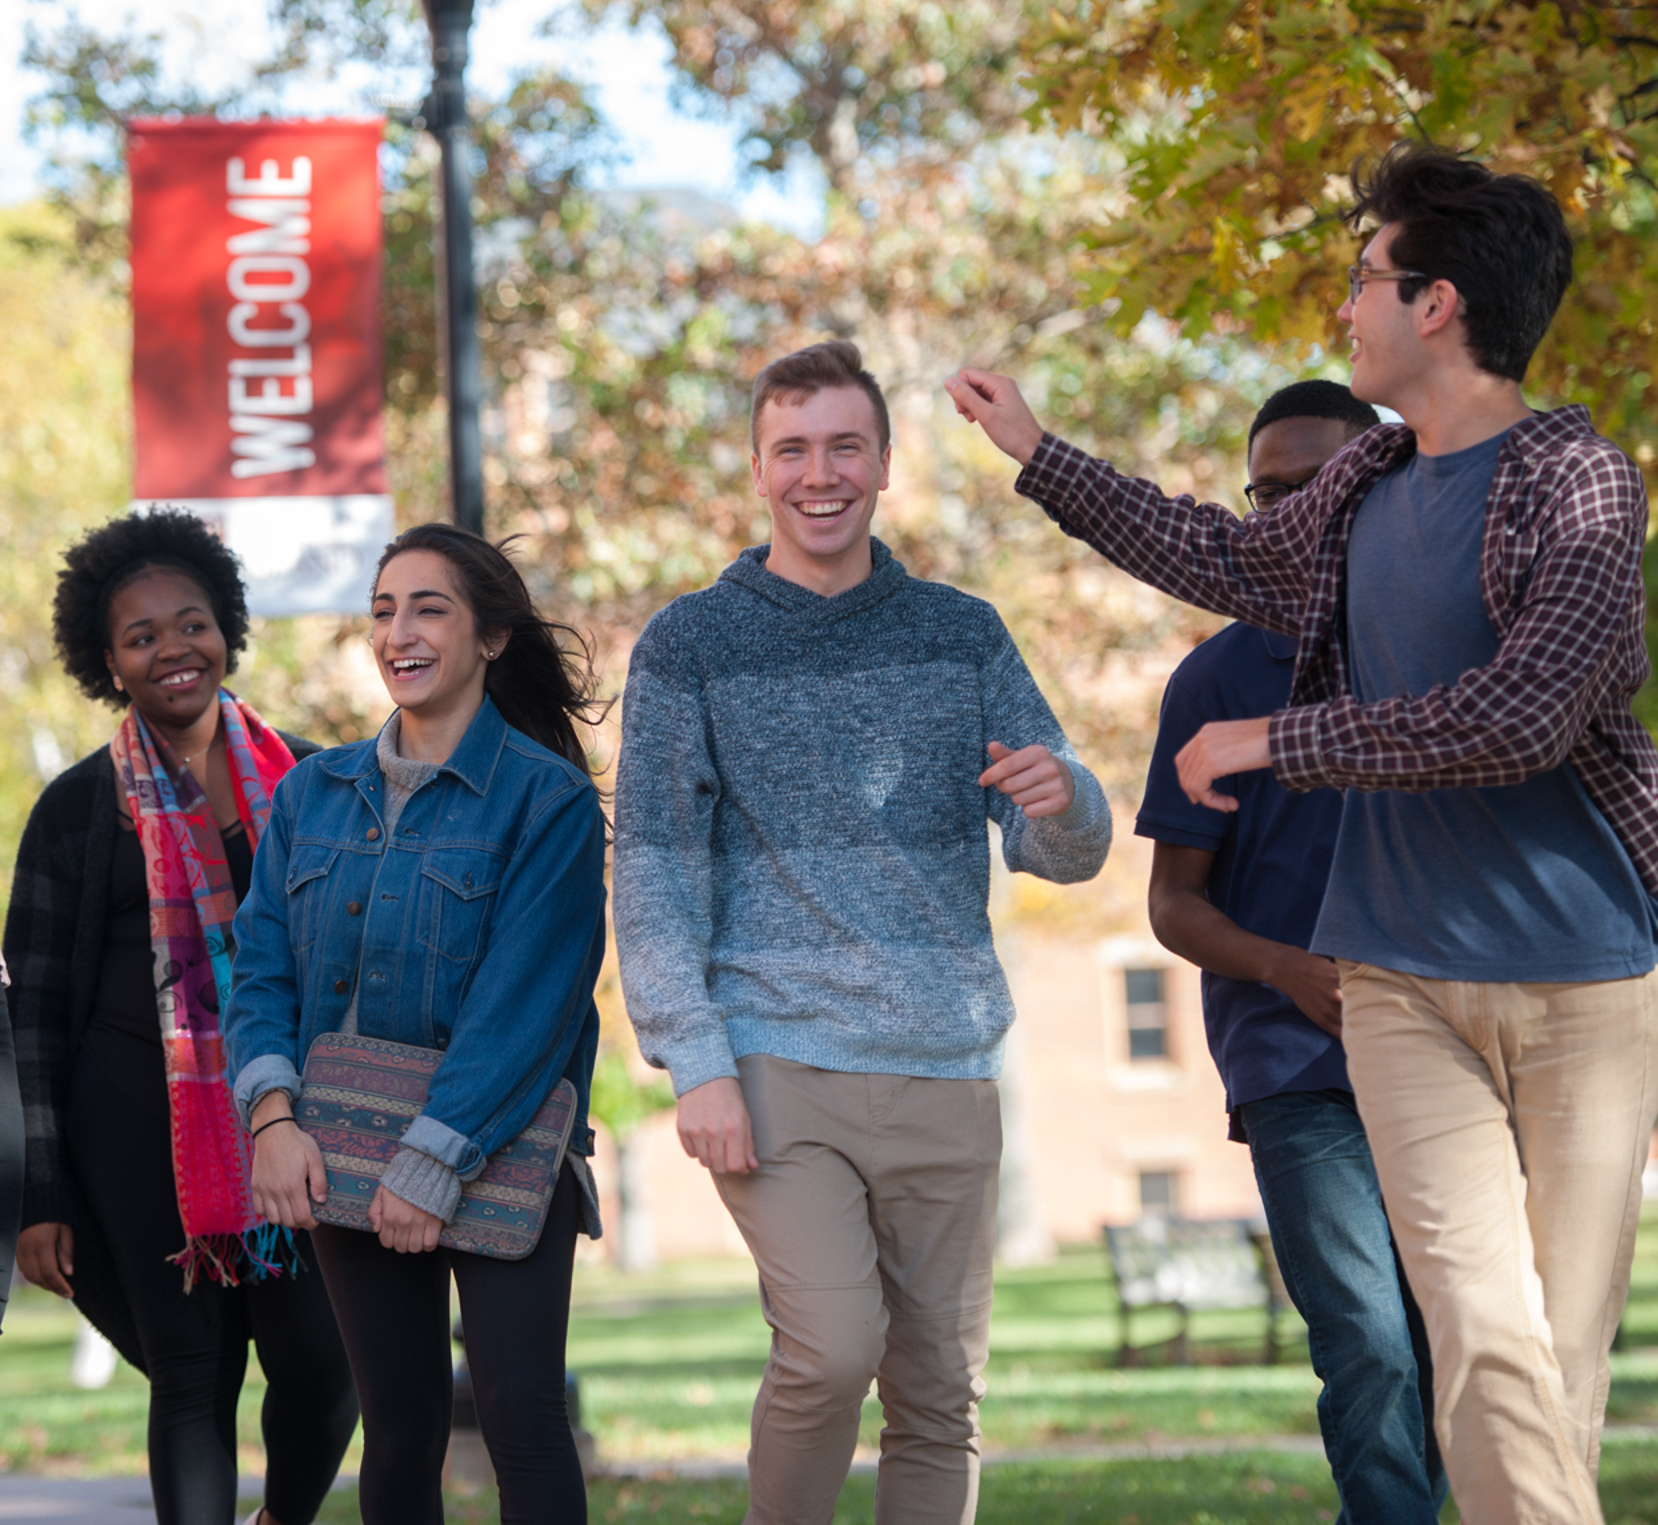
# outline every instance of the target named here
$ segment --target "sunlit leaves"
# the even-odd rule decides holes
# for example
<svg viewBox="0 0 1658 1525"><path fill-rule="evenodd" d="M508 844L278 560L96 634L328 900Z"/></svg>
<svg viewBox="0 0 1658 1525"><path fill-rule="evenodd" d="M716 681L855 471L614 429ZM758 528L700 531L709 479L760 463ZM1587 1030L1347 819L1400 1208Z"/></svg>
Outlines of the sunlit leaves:
<svg viewBox="0 0 1658 1525"><path fill-rule="evenodd" d="M1531 372L1530 386L1541 399L1588 401L1601 425L1652 465L1658 426L1648 393L1658 361L1658 198L1658 13L1652 6L1530 0L1152 0L1064 0L1027 36L1028 82L1039 95L1032 119L1114 141L1126 156L1132 203L1111 227L1085 236L1089 290L1117 305L1114 321L1123 332L1147 310L1159 312L1195 336L1226 320L1262 342L1339 343L1340 272L1354 248L1339 216L1352 162L1411 134L1471 152L1498 170L1534 174L1562 199L1578 239L1578 280Z"/></svg>

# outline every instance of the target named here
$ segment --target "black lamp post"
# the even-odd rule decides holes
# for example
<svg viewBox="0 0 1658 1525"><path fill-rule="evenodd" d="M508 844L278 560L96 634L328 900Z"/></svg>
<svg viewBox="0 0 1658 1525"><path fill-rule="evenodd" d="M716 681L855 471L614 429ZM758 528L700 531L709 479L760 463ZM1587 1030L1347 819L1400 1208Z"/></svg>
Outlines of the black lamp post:
<svg viewBox="0 0 1658 1525"><path fill-rule="evenodd" d="M480 371L472 249L470 139L463 79L467 56L467 39L473 12L473 0L422 0L432 38L434 73L433 90L421 109L422 119L440 144L442 165L442 235L439 246L443 341L449 409L450 469L452 516L456 523L481 534L484 527L479 413Z"/></svg>

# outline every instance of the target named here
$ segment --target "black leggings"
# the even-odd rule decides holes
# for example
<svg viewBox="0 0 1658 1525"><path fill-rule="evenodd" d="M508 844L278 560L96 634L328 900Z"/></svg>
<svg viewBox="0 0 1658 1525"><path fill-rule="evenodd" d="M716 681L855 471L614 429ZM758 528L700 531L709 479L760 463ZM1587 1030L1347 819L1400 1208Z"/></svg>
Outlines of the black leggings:
<svg viewBox="0 0 1658 1525"><path fill-rule="evenodd" d="M314 1268L231 1289L201 1277L187 1296L181 1271L167 1260L185 1244L173 1180L168 1120L142 1107L82 1053L73 1070L68 1109L68 1143L79 1187L107 1245L151 1383L148 1434L151 1486L159 1525L229 1525L236 1517L236 1409L252 1337L269 1384L261 1413L268 1468L263 1505L280 1525L310 1525L329 1489L356 1426L357 1405L349 1367L321 1277ZM308 1263L315 1257L301 1234L301 1254Z"/></svg>
<svg viewBox="0 0 1658 1525"><path fill-rule="evenodd" d="M364 1445L359 1498L363 1525L442 1525L441 1479L452 1413L449 1282L454 1272L480 1426L496 1473L502 1525L585 1525L585 1488L565 1403L566 1341L575 1238L580 1220L580 1188L569 1166L560 1173L543 1236L530 1256L513 1262L449 1251L403 1254L385 1248L368 1232L321 1226L312 1235L363 1401Z"/></svg>

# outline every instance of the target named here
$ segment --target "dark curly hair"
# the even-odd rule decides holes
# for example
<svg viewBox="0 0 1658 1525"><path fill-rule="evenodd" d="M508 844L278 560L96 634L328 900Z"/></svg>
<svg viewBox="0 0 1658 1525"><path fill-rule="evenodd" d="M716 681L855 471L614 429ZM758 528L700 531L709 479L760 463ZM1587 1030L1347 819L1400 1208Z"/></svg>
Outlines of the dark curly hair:
<svg viewBox="0 0 1658 1525"><path fill-rule="evenodd" d="M131 696L115 688L104 657L109 648L108 611L113 594L147 568L164 567L181 571L197 582L206 593L227 647L227 671L233 671L249 636L249 619L239 559L201 518L181 509L158 509L147 514L131 513L93 530L66 552L53 603L53 640L66 671L89 697L124 707Z"/></svg>

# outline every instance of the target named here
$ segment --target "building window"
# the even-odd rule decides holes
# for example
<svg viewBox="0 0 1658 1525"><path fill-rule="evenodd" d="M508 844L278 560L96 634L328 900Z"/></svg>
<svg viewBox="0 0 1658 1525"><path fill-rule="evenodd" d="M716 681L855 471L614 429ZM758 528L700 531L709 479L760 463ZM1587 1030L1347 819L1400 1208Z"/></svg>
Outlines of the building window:
<svg viewBox="0 0 1658 1525"><path fill-rule="evenodd" d="M1141 1216L1173 1217L1177 1215L1177 1174L1171 1171L1141 1171L1138 1177Z"/></svg>
<svg viewBox="0 0 1658 1525"><path fill-rule="evenodd" d="M1157 968L1124 969L1126 1007L1130 1061L1160 1060L1169 1058L1164 970Z"/></svg>

